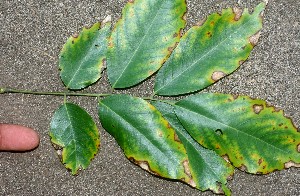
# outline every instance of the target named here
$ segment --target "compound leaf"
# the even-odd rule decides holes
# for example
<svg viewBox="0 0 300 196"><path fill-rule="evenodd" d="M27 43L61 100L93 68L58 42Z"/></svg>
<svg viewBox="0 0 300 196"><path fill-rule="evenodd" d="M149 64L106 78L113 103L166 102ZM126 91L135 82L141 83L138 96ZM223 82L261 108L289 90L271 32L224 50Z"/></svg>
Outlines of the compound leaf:
<svg viewBox="0 0 300 196"><path fill-rule="evenodd" d="M285 117L282 110L277 110L273 107L267 105L265 101L259 100L253 100L246 96L235 96L224 94L219 94L206 93L192 96L191 96L176 103L175 111L181 123L194 139L207 148L215 150L219 155L228 158L234 166L251 173L260 173L265 174L277 170L281 170L285 167L296 166L300 166L300 134L289 118Z"/></svg>
<svg viewBox="0 0 300 196"><path fill-rule="evenodd" d="M259 35L259 31L262 27L262 13L266 4L262 3L257 6L251 15L246 8L241 16L241 11L231 8L223 10L222 14L214 14L210 15L202 26L196 26L190 29L183 37L168 60L160 70L157 76L155 86L155 94L162 95L177 95L189 93L203 89L225 76L231 73L239 67L241 63L247 59L253 47L256 43Z"/></svg>
<svg viewBox="0 0 300 196"><path fill-rule="evenodd" d="M93 120L89 114L84 110L78 106L74 104L70 103L65 103L58 108L53 117L50 126L51 130L49 134L51 138L52 143L62 148L62 161L65 165L65 167L71 170L73 175L77 173L80 168L86 169L97 152L100 144L100 138L98 130Z"/></svg>
<svg viewBox="0 0 300 196"><path fill-rule="evenodd" d="M75 37L71 36L67 41L62 50L60 54L59 65L61 78L66 87L70 89L80 89L84 88L97 81L101 76L101 69L103 66L103 62L106 56L107 51L107 47L108 37L110 33L110 23L106 23L101 30L101 23L96 23L90 28L84 28L80 34Z"/></svg>
<svg viewBox="0 0 300 196"><path fill-rule="evenodd" d="M109 49L107 60L107 71L110 82L113 88L125 88L135 85L150 76L160 68L172 51L173 48L180 39L180 30L186 25L183 16L186 11L186 4L185 0L136 0L134 1L129 1L125 6L122 13L122 18L117 22L110 38L108 49Z"/></svg>
<svg viewBox="0 0 300 196"><path fill-rule="evenodd" d="M175 131L162 116L160 112L153 106L144 100L139 98L132 97L128 95L112 95L99 102L99 117L103 127L112 135L123 150L127 158L144 169L153 174L166 178L181 180L193 186L194 183L190 176L188 162L185 149L181 142L179 141Z"/></svg>
<svg viewBox="0 0 300 196"><path fill-rule="evenodd" d="M230 190L226 187L227 179L233 174L234 170L230 163L227 162L213 151L205 148L200 145L192 138L181 124L176 115L174 111L174 107L168 104L156 101L152 103L162 114L164 118L166 118L173 128L175 128L176 133L186 149L189 162L190 166L190 171L197 188L203 191L207 190L211 190L216 193L225 193L226 195L230 195Z"/></svg>

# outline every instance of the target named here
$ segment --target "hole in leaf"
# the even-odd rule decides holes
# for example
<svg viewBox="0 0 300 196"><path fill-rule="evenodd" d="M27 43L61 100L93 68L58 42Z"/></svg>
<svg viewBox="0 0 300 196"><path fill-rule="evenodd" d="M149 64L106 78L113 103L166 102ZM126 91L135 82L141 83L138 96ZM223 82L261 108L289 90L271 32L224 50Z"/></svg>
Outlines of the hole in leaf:
<svg viewBox="0 0 300 196"><path fill-rule="evenodd" d="M223 131L221 129L217 129L216 131L215 129L215 133L220 136L223 135Z"/></svg>

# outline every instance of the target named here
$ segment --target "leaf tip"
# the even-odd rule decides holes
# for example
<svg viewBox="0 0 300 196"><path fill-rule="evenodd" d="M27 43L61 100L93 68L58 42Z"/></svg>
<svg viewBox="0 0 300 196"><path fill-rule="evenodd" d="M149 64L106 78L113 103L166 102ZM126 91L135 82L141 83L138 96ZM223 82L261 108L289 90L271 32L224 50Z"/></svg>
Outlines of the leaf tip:
<svg viewBox="0 0 300 196"><path fill-rule="evenodd" d="M0 94L1 94L5 93L5 89L4 88L0 88Z"/></svg>
<svg viewBox="0 0 300 196"><path fill-rule="evenodd" d="M262 19L264 12L264 11L268 3L268 0L263 0L263 2L262 2L255 7L255 13L257 11Z"/></svg>

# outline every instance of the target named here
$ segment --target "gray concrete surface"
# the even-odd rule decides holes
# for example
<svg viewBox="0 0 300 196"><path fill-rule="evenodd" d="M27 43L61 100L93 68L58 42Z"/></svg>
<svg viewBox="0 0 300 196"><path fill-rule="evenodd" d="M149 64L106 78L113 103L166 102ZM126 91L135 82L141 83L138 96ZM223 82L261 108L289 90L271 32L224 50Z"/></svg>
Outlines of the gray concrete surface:
<svg viewBox="0 0 300 196"><path fill-rule="evenodd" d="M128 161L123 155L113 138L102 129L97 118L96 100L92 98L69 98L69 100L78 103L92 114L101 132L101 149L87 170L83 171L77 176L71 176L60 162L52 146L48 135L50 119L54 111L63 101L63 97L47 96L39 96L16 94L0 95L0 123L13 123L25 125L33 128L40 133L41 141L40 145L36 150L26 153L18 153L0 152L0 195L158 195L212 195L211 192L201 192L182 183L169 181L154 177ZM113 23L120 17L121 9L127 0L99 0L95 1L65 0L43 0L39 1L29 0L0 0L0 86L24 89L51 91L63 91L64 87L59 78L59 73L57 68L59 52L67 38L74 33L80 31L82 27L104 19L106 15L112 15ZM270 0L265 16L264 26L259 43L252 53L248 61L242 65L240 69L222 81L212 86L208 90L214 92L237 93L267 100L271 104L285 110L286 115L291 117L296 125L300 125L300 29L300 1L296 0L274 1ZM234 195L271 195L275 196L288 195L300 195L300 169L292 168L282 171L263 176L246 174L237 170L229 185ZM238 4L243 7L253 8L259 1L188 0L189 11L187 17L189 26L202 19L208 14L226 7ZM126 92L136 95L149 95L153 86L153 77L145 83ZM106 92L109 88L105 77L94 86L83 91L89 92Z"/></svg>

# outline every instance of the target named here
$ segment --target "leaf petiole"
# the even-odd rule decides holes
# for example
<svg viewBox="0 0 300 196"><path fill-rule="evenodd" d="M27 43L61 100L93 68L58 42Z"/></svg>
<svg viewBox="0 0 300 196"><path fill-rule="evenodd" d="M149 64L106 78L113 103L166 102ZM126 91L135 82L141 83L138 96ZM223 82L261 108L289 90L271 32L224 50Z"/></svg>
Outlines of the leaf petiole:
<svg viewBox="0 0 300 196"><path fill-rule="evenodd" d="M113 93L102 94L98 93L86 93L68 92L69 91L63 92L57 92L39 91L35 91L18 89L6 88L0 88L0 94L11 93L29 94L34 95L45 95L60 96L64 96L64 100L66 100L66 97L69 96L76 96L95 97L105 97L113 95ZM156 99L152 97L141 97L142 99L150 101L158 101L172 105L174 105L176 101L170 100L166 100Z"/></svg>
<svg viewBox="0 0 300 196"><path fill-rule="evenodd" d="M18 89L4 88L0 88L0 94L9 93L19 93L24 94L41 95L45 95L62 96L79 96L96 97L104 97L112 95L110 94L89 93L84 93L66 92L54 92L40 91L36 91L24 90Z"/></svg>

